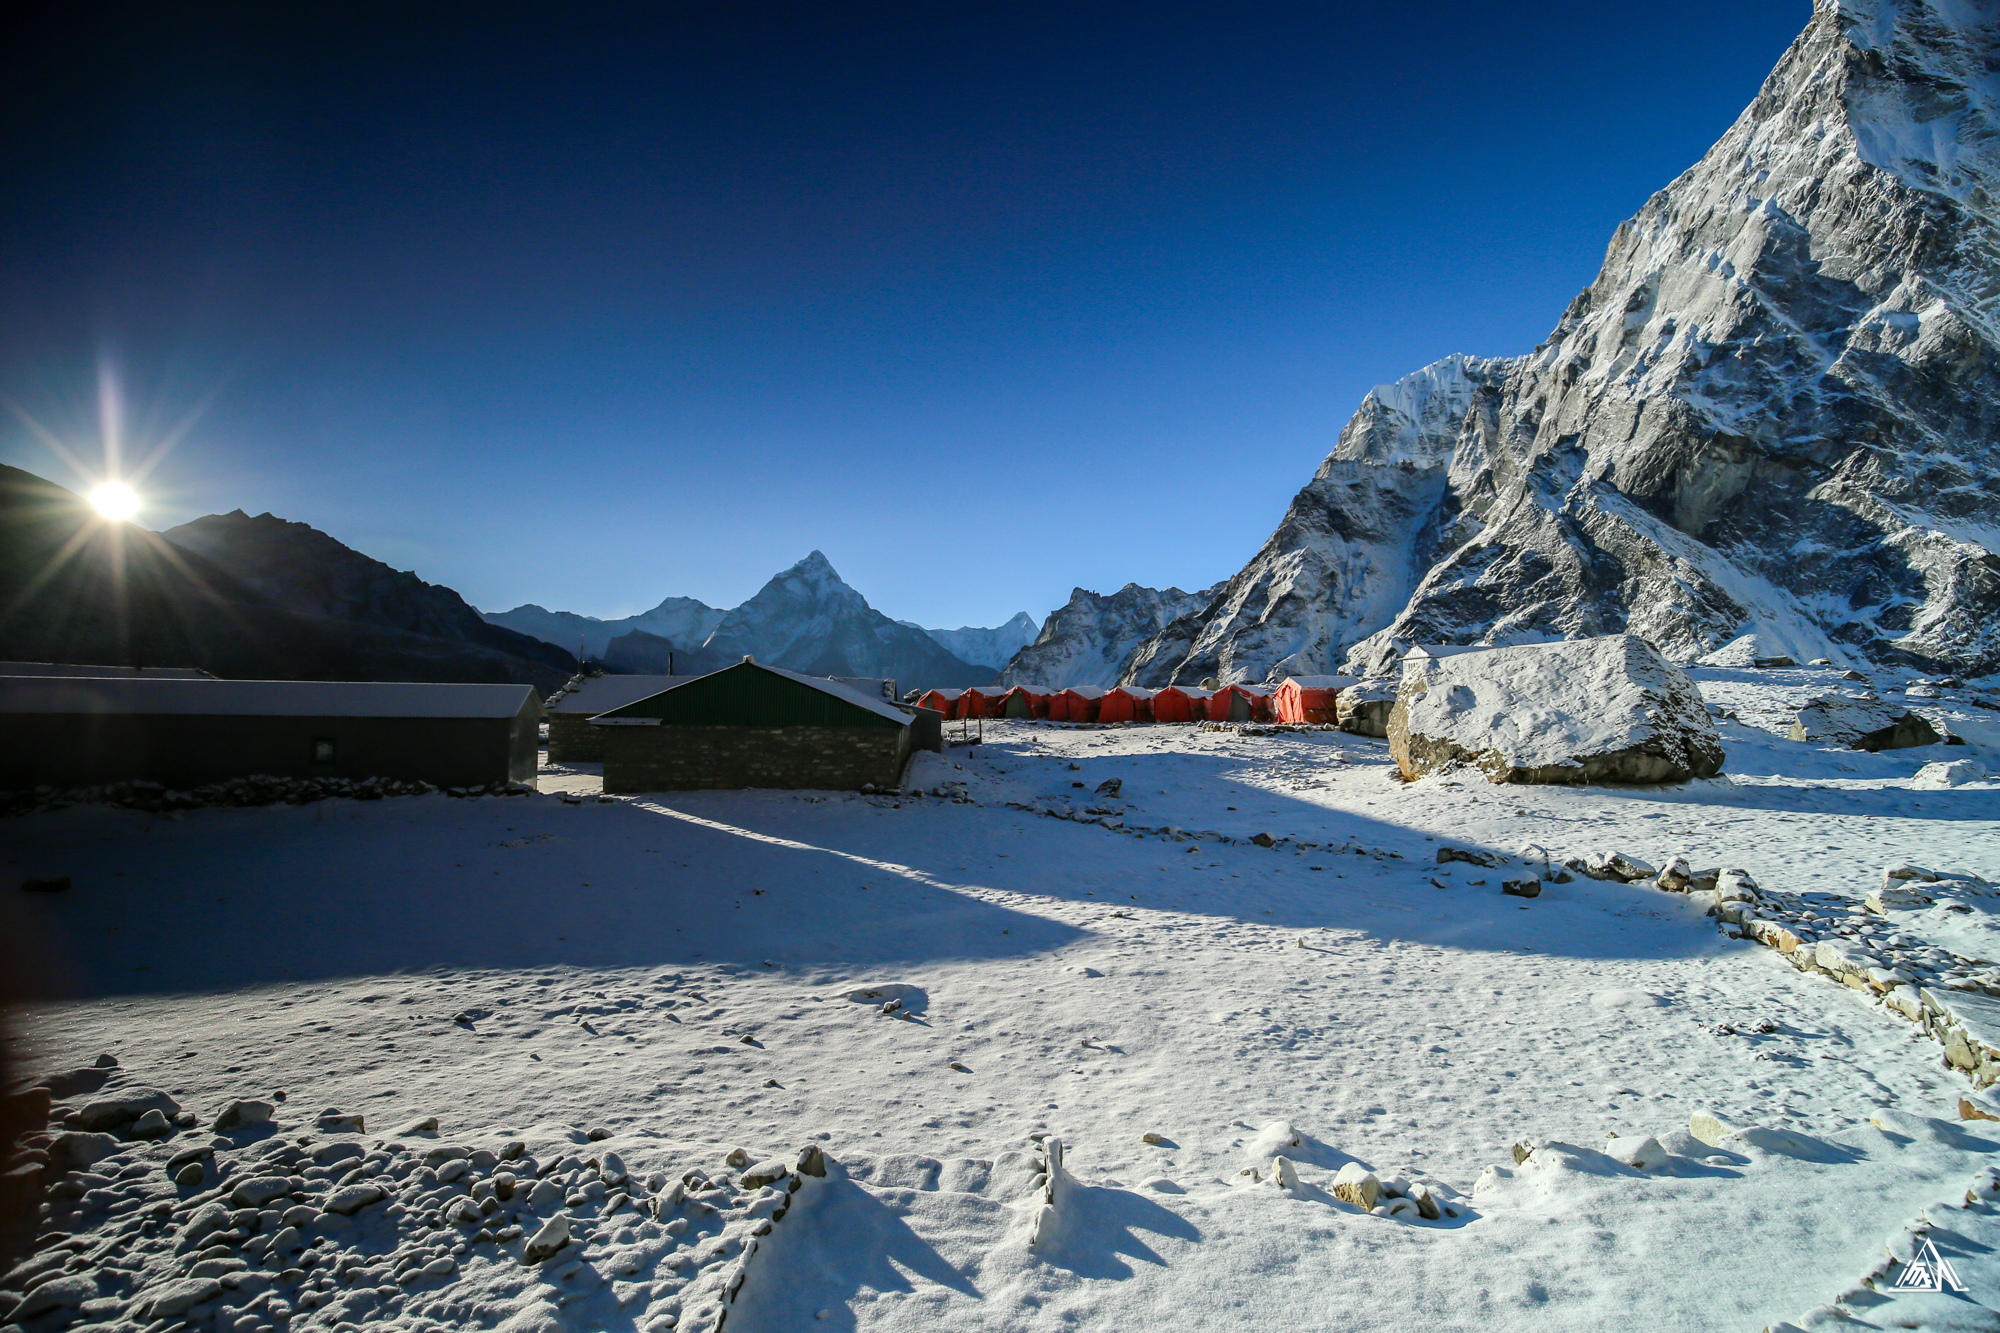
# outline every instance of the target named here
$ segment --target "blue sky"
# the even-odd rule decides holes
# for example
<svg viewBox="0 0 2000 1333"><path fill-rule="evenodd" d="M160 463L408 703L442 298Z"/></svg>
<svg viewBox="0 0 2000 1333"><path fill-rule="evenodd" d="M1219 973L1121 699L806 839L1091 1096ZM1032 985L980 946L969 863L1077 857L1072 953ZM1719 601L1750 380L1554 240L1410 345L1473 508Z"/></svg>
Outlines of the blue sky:
<svg viewBox="0 0 2000 1333"><path fill-rule="evenodd" d="M0 35L9 141L0 151L10 215L0 272L0 460L84 485L40 435L99 465L101 368L121 385L127 459L162 453L143 481L149 527L233 507L300 520L496 610L526 601L611 617L681 594L731 606L814 547L888 615L951 627L1047 613L1076 586L1205 585L1232 574L1266 537L1368 388L1454 351L1510 355L1535 346L1594 273L1614 228L1718 138L1810 15L1808 0L1692 0L1676 6L1539 5L1005 8L675 6L651 18L482 9L146 12L137 7L21 7Z"/></svg>

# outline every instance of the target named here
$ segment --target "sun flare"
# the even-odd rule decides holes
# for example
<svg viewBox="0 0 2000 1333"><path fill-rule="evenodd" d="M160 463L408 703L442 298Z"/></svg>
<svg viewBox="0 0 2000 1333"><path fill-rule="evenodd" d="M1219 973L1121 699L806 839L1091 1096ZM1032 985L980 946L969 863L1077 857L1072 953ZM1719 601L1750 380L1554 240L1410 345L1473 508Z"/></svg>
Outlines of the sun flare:
<svg viewBox="0 0 2000 1333"><path fill-rule="evenodd" d="M103 483L91 491L89 498L93 505L103 517L113 521L123 521L131 519L140 507L139 495L127 485L116 481Z"/></svg>

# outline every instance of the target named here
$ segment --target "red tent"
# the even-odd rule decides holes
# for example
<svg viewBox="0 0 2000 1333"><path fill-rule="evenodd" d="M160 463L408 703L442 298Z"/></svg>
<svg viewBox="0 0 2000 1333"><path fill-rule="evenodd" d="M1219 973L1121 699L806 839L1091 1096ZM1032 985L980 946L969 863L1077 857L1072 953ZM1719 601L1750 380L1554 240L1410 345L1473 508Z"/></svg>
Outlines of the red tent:
<svg viewBox="0 0 2000 1333"><path fill-rule="evenodd" d="M1215 692L1208 701L1208 721L1269 721L1272 717L1272 696L1270 691L1260 686L1235 684L1225 686Z"/></svg>
<svg viewBox="0 0 2000 1333"><path fill-rule="evenodd" d="M1151 702L1155 722L1165 723L1184 723L1197 720L1205 720L1209 692L1194 686L1169 686L1155 692Z"/></svg>
<svg viewBox="0 0 2000 1333"><path fill-rule="evenodd" d="M1337 723L1337 698L1341 690L1358 682L1357 678L1339 675L1289 676L1278 688L1273 697L1273 711L1277 721L1290 723Z"/></svg>
<svg viewBox="0 0 2000 1333"><path fill-rule="evenodd" d="M985 718L1001 716L1001 701L1009 691L997 686L969 687L960 693L960 706L957 716L963 718Z"/></svg>
<svg viewBox="0 0 2000 1333"><path fill-rule="evenodd" d="M1008 690L998 701L998 715L1015 719L1046 718L1049 712L1049 700L1046 692L1032 690L1028 687L1017 685Z"/></svg>
<svg viewBox="0 0 2000 1333"><path fill-rule="evenodd" d="M1154 720L1152 702L1155 692L1149 689L1133 686L1119 686L1108 690L1099 702L1098 721L1107 723L1116 722L1150 722Z"/></svg>
<svg viewBox="0 0 2000 1333"><path fill-rule="evenodd" d="M1062 701L1069 722L1095 722L1099 720L1100 702L1107 691L1098 687L1069 687L1056 697ZM1055 715L1055 702L1051 703L1051 718Z"/></svg>
<svg viewBox="0 0 2000 1333"><path fill-rule="evenodd" d="M963 691L955 689L932 689L919 698L918 706L939 712L945 719L957 717L958 700Z"/></svg>

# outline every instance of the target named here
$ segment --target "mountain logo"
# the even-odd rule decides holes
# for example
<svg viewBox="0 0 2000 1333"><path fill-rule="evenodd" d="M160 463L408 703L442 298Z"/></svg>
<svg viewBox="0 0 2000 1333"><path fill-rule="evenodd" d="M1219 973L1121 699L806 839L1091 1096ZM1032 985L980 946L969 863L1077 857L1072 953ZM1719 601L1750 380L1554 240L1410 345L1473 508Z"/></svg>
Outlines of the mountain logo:
<svg viewBox="0 0 2000 1333"><path fill-rule="evenodd" d="M1910 1259L1891 1285L1893 1290L1899 1291L1940 1293L1946 1291L1965 1293L1969 1289L1960 1279L1949 1262L1939 1254L1933 1242L1927 1239L1919 1243Z"/></svg>

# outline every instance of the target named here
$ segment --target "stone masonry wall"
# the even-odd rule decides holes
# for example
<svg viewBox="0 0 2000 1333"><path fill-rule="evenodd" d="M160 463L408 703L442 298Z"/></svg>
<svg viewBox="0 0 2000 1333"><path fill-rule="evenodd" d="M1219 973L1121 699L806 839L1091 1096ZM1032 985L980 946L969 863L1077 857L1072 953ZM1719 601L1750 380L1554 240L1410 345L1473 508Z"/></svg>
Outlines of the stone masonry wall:
<svg viewBox="0 0 2000 1333"><path fill-rule="evenodd" d="M768 727L665 725L654 727L604 727L604 789L612 793L723 788L857 790L865 784L890 788L898 786L909 754L909 728Z"/></svg>
<svg viewBox="0 0 2000 1333"><path fill-rule="evenodd" d="M549 757L552 761L568 763L581 762L601 762L604 757L604 734L607 729L591 727L588 715L578 713L552 713L549 720Z"/></svg>

